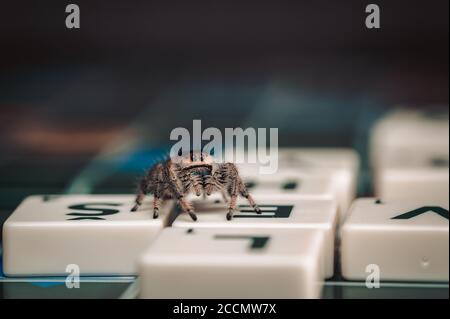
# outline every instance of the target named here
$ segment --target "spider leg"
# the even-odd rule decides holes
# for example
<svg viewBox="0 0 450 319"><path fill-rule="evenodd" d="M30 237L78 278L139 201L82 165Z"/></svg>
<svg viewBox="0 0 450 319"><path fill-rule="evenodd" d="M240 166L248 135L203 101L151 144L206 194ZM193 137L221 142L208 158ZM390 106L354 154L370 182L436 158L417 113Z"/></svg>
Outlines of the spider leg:
<svg viewBox="0 0 450 319"><path fill-rule="evenodd" d="M177 198L179 205L181 208L183 212L187 212L194 221L197 221L197 217L193 211L192 205L187 201L184 198L183 183L177 176L172 166L169 166L168 171L169 176L171 180L170 186L172 194L173 194L175 198ZM188 182L189 181L184 178L184 183Z"/></svg>
<svg viewBox="0 0 450 319"><path fill-rule="evenodd" d="M245 185L241 180L240 182L240 192L241 196L245 197L257 214L261 214L261 210L256 203L253 198L249 193Z"/></svg>
<svg viewBox="0 0 450 319"><path fill-rule="evenodd" d="M145 197L149 193L153 193L152 184L155 183L157 188L160 180L163 168L163 164L157 164L148 171L145 177L142 178L139 184L139 191L137 196L135 200L135 204L130 211L135 211L139 209Z"/></svg>
<svg viewBox="0 0 450 319"><path fill-rule="evenodd" d="M135 204L130 211L134 212L138 210L138 209L141 205L147 193L148 180L149 179L145 178L143 179L142 179L139 185L139 191L137 197L136 195Z"/></svg>
<svg viewBox="0 0 450 319"><path fill-rule="evenodd" d="M156 186L156 189L154 194L153 205L153 217L154 219L158 218L159 214L159 210L161 205L161 186L162 186L160 182L158 182Z"/></svg>
<svg viewBox="0 0 450 319"><path fill-rule="evenodd" d="M250 204L257 214L261 214L262 213L260 208L259 207L255 202L252 196L247 192L248 193L241 193L243 197L244 197L248 200L249 204Z"/></svg>
<svg viewBox="0 0 450 319"><path fill-rule="evenodd" d="M181 196L178 199L179 204L183 212L187 212L192 219L194 221L198 220L196 215L193 211L192 205Z"/></svg>
<svg viewBox="0 0 450 319"><path fill-rule="evenodd" d="M144 198L145 198L145 194L143 192L139 192L139 193L136 198L135 200L135 204L131 209L132 213L133 212L137 211L140 206L141 205Z"/></svg>
<svg viewBox="0 0 450 319"><path fill-rule="evenodd" d="M161 202L160 198L155 196L153 202L153 217L154 219L158 218L159 214L159 207L160 209Z"/></svg>
<svg viewBox="0 0 450 319"><path fill-rule="evenodd" d="M228 189L228 193L230 197L229 207L228 208L228 212L226 216L227 220L231 220L233 218L233 214L236 209L236 206L237 198L239 191L238 186L239 181L235 179L233 179Z"/></svg>
<svg viewBox="0 0 450 319"><path fill-rule="evenodd" d="M236 209L236 207L237 195L231 195L228 212L226 216L227 220L231 220L233 217L234 212Z"/></svg>
<svg viewBox="0 0 450 319"><path fill-rule="evenodd" d="M246 198L250 204L257 214L262 214L260 209L248 191L240 176L236 167L233 163L227 163L229 171L230 176L233 180L230 190L229 188L231 198L230 205L229 213L227 215L227 219L230 220L234 211L236 207L236 199L237 193Z"/></svg>

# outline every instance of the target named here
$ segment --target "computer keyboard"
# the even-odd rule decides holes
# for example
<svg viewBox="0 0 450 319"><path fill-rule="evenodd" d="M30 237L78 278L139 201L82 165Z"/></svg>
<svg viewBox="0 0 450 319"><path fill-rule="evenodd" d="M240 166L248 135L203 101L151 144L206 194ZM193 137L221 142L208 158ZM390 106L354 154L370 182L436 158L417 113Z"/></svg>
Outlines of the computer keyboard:
<svg viewBox="0 0 450 319"><path fill-rule="evenodd" d="M191 196L198 219L195 223L172 202L167 202L157 219L152 218L150 196L137 212L130 212L135 194L114 195L86 194L37 195L25 199L3 225L3 283L14 280L25 282L31 278L65 278L67 264L77 264L85 278L110 278L112 282L118 278L139 278L139 288L134 297L165 298L362 298L386 294L396 297L448 297L448 208L448 136L441 135L448 127L448 118L415 115L413 129L409 129L408 117L393 114L382 119L371 134L371 163L374 174L373 185L375 192L364 199L357 192L361 161L356 150L339 148L279 148L279 172L274 175L259 175L256 164L239 164L240 173L262 210L262 214L256 214L245 200L240 200L233 221L226 220L226 205L218 193L206 198ZM380 288L368 288L365 282L374 269L379 271ZM417 152L421 147L428 152Z"/></svg>

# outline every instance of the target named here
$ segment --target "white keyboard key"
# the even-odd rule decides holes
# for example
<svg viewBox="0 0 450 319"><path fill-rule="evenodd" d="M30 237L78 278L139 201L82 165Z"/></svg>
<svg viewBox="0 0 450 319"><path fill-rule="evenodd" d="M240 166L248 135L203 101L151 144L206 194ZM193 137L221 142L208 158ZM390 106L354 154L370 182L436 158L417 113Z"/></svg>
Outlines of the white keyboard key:
<svg viewBox="0 0 450 319"><path fill-rule="evenodd" d="M303 175L296 171L285 171L272 175L262 175L251 177L243 177L243 180L246 185L249 192L253 195L283 194L288 195L294 195L298 198L334 199L334 190L332 181L327 177L313 176L306 174Z"/></svg>
<svg viewBox="0 0 450 319"><path fill-rule="evenodd" d="M282 148L280 151L280 167L283 168L285 167L294 168L306 174L317 176L326 176L331 179L333 183L333 187L339 207L339 218L340 222L344 221L345 215L351 203L356 196L358 175L360 166L359 154L354 149L338 148Z"/></svg>
<svg viewBox="0 0 450 319"><path fill-rule="evenodd" d="M140 298L288 298L320 298L323 279L323 232L312 230L272 229L194 228L166 228L144 254L139 264Z"/></svg>
<svg viewBox="0 0 450 319"><path fill-rule="evenodd" d="M357 173L359 169L359 157L356 151L352 149L342 148L288 148L278 148L278 169L300 169L303 171L321 169L342 169L351 171ZM258 168L265 165L253 160L258 158L258 153L254 148L247 151L239 150L234 150L234 158L232 150L227 150L225 153L230 162L233 158L240 168L244 169L247 174L254 176L262 173Z"/></svg>
<svg viewBox="0 0 450 319"><path fill-rule="evenodd" d="M385 200L427 200L432 202L449 201L449 169L442 167L416 167L414 168L401 167L397 168L382 168L377 171L375 178L375 192L376 196Z"/></svg>
<svg viewBox="0 0 450 319"><path fill-rule="evenodd" d="M444 114L427 114L426 111L399 109L389 113L375 125L372 130L370 146L371 150L371 165L377 169L384 167L413 167L428 166L446 162L448 167L449 153L449 120L448 113Z"/></svg>
<svg viewBox="0 0 450 319"><path fill-rule="evenodd" d="M163 208L159 219L152 219L151 198L146 201L137 212L129 212L134 202L134 195L48 195L46 196L31 196L24 200L7 220L3 227L3 264L5 274L9 276L36 275L67 275L66 270L67 265L74 264L78 266L81 275L115 275L136 274L136 259L157 235L163 227L163 221L170 205L170 201Z"/></svg>
<svg viewBox="0 0 450 319"><path fill-rule="evenodd" d="M341 251L342 275L348 279L364 280L370 274L366 272L366 267L378 267L381 281L448 281L449 275L449 221L448 202L444 203L419 201L381 201L373 199L359 199L354 202L346 222L341 230Z"/></svg>
<svg viewBox="0 0 450 319"><path fill-rule="evenodd" d="M386 200L419 199L433 201L448 201L449 181L449 171L448 167L449 155L449 127L448 114L430 115L425 111L400 109L389 113L375 125L372 131L371 142L371 163L374 169L374 187L376 196Z"/></svg>
<svg viewBox="0 0 450 319"><path fill-rule="evenodd" d="M310 179L323 178L331 180L331 187L338 204L339 212L339 222L345 221L345 215L352 201L356 195L358 174L359 170L359 156L355 150L343 148L280 148L278 152L279 158L278 167L278 171L275 175L292 175L292 177L300 176L304 179ZM244 180L254 178L264 178L270 174L262 175L259 170L261 164L244 162L238 162L239 171ZM257 154L255 150L245 152L238 150L239 157L234 158L243 158L247 160L250 158L257 158ZM231 150L225 153L230 157Z"/></svg>
<svg viewBox="0 0 450 319"><path fill-rule="evenodd" d="M280 148L279 154L280 158L280 167L319 168L348 169L357 172L359 168L359 157L356 151L352 149L340 148Z"/></svg>
<svg viewBox="0 0 450 319"><path fill-rule="evenodd" d="M234 213L233 219L229 221L226 219L227 205L218 199L198 200L193 201L195 211L198 217L197 222L192 222L191 218L186 214L179 215L173 223L172 226L176 228L180 227L189 228L193 227L198 228L272 228L277 229L284 228L307 229L315 229L324 232L325 236L325 262L326 278L332 277L334 272L334 255L335 231L337 220L337 208L334 200L294 199L291 197L280 194L264 195L255 194L253 197L258 205L262 209L262 214L256 214L250 205L249 206L245 199L239 199L238 203L239 210Z"/></svg>

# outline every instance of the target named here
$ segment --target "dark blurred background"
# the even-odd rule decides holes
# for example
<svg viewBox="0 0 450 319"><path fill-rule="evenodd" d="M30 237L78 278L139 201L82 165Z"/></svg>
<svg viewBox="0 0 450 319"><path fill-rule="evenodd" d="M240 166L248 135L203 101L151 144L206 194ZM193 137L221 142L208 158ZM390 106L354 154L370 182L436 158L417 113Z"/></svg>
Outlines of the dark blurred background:
<svg viewBox="0 0 450 319"><path fill-rule="evenodd" d="M365 29L366 1L166 1L74 1L81 9L81 28L69 30L65 26L67 1L2 1L0 9L0 191L3 210L9 213L27 194L40 193L125 191L134 187L126 177L105 169L111 158L120 158L120 169L138 174L149 162L151 151L169 145L169 132L177 126L192 128L192 119L201 119L203 127L278 127L280 146L342 146L358 148L364 158L370 125L386 110L397 105L448 110L448 22L448 0L371 1L381 7L381 29ZM84 182L97 173L100 177ZM103 186L96 190L92 183Z"/></svg>

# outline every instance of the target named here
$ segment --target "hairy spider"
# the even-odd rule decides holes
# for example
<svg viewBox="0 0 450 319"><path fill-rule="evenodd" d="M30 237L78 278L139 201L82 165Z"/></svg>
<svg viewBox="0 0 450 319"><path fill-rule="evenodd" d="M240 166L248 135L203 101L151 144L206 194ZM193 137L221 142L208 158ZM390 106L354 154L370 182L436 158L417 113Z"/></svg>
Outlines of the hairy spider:
<svg viewBox="0 0 450 319"><path fill-rule="evenodd" d="M159 214L159 210L162 200L172 199L176 199L182 211L188 213L195 222L198 219L193 210L193 206L185 199L186 195L193 192L198 196L205 195L209 195L214 192L220 191L225 201L228 202L227 193L230 197L228 207L227 220L231 220L236 207L237 197L240 195L246 198L257 214L261 214L261 211L249 193L241 179L234 163L215 163L209 154L202 152L196 152L192 151L186 154L180 154L174 158L170 158L161 163L158 163L152 167L139 183L139 191L135 201L135 204L131 211L136 211L142 203L144 197L148 194L154 194L153 207L153 218L157 218Z"/></svg>

